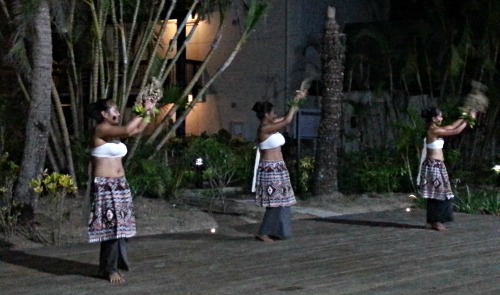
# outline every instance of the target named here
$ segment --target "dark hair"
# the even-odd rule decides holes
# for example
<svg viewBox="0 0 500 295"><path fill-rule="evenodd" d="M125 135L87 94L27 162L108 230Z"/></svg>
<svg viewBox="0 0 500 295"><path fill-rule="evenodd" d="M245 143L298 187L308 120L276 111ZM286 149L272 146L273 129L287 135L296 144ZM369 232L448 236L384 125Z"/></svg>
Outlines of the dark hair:
<svg viewBox="0 0 500 295"><path fill-rule="evenodd" d="M432 122L432 118L437 116L441 113L442 113L440 109L435 107L432 107L424 109L421 112L421 117L424 118L425 122L428 123Z"/></svg>
<svg viewBox="0 0 500 295"><path fill-rule="evenodd" d="M95 102L89 104L87 110L89 116L94 119L99 123L101 123L104 119L101 113L103 111L108 111L112 105L113 100L110 98L107 99L101 99Z"/></svg>
<svg viewBox="0 0 500 295"><path fill-rule="evenodd" d="M252 110L256 112L256 116L261 120L265 117L265 114L270 113L273 109L273 104L267 101L262 101L264 102L256 102L252 108Z"/></svg>

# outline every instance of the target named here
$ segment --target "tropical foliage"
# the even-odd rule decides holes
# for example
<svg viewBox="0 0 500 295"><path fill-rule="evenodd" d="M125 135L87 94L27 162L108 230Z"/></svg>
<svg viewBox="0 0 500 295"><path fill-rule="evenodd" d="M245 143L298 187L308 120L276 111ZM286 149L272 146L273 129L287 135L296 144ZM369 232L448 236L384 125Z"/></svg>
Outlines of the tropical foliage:
<svg viewBox="0 0 500 295"><path fill-rule="evenodd" d="M488 189L482 189L478 188L472 189L468 186L460 187L461 188L456 187L454 191L455 197L453 203L454 210L455 212L471 214L483 214L500 216L500 194L498 190ZM419 197L416 201L417 208L426 208L426 200Z"/></svg>
<svg viewBox="0 0 500 295"><path fill-rule="evenodd" d="M61 227L63 223L69 216L70 212L65 209L65 200L68 195L73 195L78 189L70 175L54 172L50 174L45 170L44 173L37 178L30 181L30 186L35 192L43 197L42 199L47 203L48 210L47 214L51 219L51 243L57 245L60 243L61 231Z"/></svg>
<svg viewBox="0 0 500 295"><path fill-rule="evenodd" d="M28 181L37 177L44 166L53 171L65 171L75 179L81 180L87 177L87 165L80 147L86 144L89 131L92 126L85 113L87 104L102 98L111 97L116 101L121 113L125 115L130 100L155 77L167 88L177 88L176 96L165 96L161 102L161 113L147 136L139 138L132 143L126 164L130 165L135 161L136 151L150 145L148 159L152 160L165 149L168 142L192 108L187 103L187 98L201 79L224 37L225 15L232 1L220 0L142 1L138 0L42 1L38 0L22 1L1 1L2 13L9 22L9 26L2 29L2 40L13 40L2 45L2 52L8 51L8 60L15 71L22 94L30 106L27 126L32 132L26 135L27 143L32 139L44 139L44 141L33 141L25 150L20 178L28 180L18 182L19 196L29 196ZM231 63L251 34L266 10L267 4L262 0L249 1L246 11L245 25L233 49L222 63L216 66L205 83L197 90L192 105L199 101L210 86ZM187 46L201 22L208 19L217 27L207 54L187 82L182 75ZM54 56L54 72L42 75L49 81L39 82L30 78L36 69L34 62L38 54L48 52L50 57ZM169 54L163 56L158 54L161 44L159 37L172 25L170 19L177 20L171 41L164 50ZM40 12L45 13L40 21L53 21L46 31L37 31L32 28L48 28L35 23ZM33 89L35 82L49 90L47 94L37 96ZM45 37L37 50L28 40L37 40L33 32ZM24 203L35 204L33 200L22 197ZM51 60L43 69L52 69ZM188 33L186 28L188 20L192 26ZM151 170L143 161L143 169ZM170 123L175 114L175 124ZM50 43L52 35L56 38ZM12 97L12 101L20 99ZM47 157L48 165L44 165Z"/></svg>
<svg viewBox="0 0 500 295"><path fill-rule="evenodd" d="M13 188L16 174L18 173L18 166L14 162L9 160L9 155L5 153L0 156L0 231L5 236L11 236L16 229L18 218L20 214L17 202L13 198Z"/></svg>
<svg viewBox="0 0 500 295"><path fill-rule="evenodd" d="M500 2L489 0L475 0L456 2L439 0L435 1L413 1L414 5L422 5L421 14L415 20L372 24L354 25L346 28L348 37L347 42L346 87L348 91L360 90L375 93L379 99L360 106L366 111L355 113L360 133L360 151L382 148L394 152L394 157L391 161L397 170L402 169L408 179L415 179L422 142L423 123L418 114L423 107L437 105L445 114L446 123L460 116L459 108L464 102L464 98L471 88L471 81L479 81L489 88L487 94L490 100L490 107L486 113L480 114L477 126L468 129L461 135L447 139L445 154L452 175L461 171L480 172L491 167L498 158L497 145L500 103L496 103L500 89L498 66L500 44L498 15L500 11ZM377 140L370 141L374 130L381 130ZM466 178L468 183L481 179L477 176ZM360 102L348 101L354 107ZM453 161L454 155L459 155L459 161ZM382 164L388 169L388 164Z"/></svg>

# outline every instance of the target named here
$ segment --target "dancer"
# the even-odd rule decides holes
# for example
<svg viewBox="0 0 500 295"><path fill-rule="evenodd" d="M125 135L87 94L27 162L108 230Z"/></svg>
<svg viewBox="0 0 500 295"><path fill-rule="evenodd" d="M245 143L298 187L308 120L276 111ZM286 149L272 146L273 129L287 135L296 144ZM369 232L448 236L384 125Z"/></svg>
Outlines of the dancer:
<svg viewBox="0 0 500 295"><path fill-rule="evenodd" d="M120 114L115 103L110 99L103 99L89 105L89 115L97 121L91 140L91 152L93 167L93 176L91 185L92 203L88 233L90 242L100 242L99 275L113 283L121 283L125 282L123 275L119 270L130 270L127 256L127 240L136 234L136 227L131 194L122 163L122 158L127 154L127 147L119 140L141 133L146 127L154 105L154 101L146 101L141 105L143 114L135 117L125 126L119 126Z"/></svg>
<svg viewBox="0 0 500 295"><path fill-rule="evenodd" d="M465 119L459 119L449 125L445 126L441 126L443 118L442 113L438 108L434 107L422 110L421 115L425 120L427 125L427 135L424 141L424 146L422 150L422 155L419 175L417 178L417 184L421 192L421 196L427 200L427 221L426 228L444 232L447 228L442 224L453 220L453 213L452 200L454 197L444 160L443 148L444 144L444 137L456 135L462 132L468 123ZM470 111L468 115L470 119L476 119L476 111Z"/></svg>
<svg viewBox="0 0 500 295"><path fill-rule="evenodd" d="M306 95L306 91L300 89L296 94L288 112L285 117L277 119L274 111L273 104L267 101L255 103L252 109L256 114L260 121L260 125L257 131L257 136L259 144L254 172L254 181L252 185L252 190L256 192L257 204L266 208L265 214L256 239L265 242L272 242L276 239L285 239L291 236L291 205L296 203L294 192L292 188L288 171L282 155L281 146L285 144L285 139L279 131L291 123L295 113L298 109L301 101Z"/></svg>

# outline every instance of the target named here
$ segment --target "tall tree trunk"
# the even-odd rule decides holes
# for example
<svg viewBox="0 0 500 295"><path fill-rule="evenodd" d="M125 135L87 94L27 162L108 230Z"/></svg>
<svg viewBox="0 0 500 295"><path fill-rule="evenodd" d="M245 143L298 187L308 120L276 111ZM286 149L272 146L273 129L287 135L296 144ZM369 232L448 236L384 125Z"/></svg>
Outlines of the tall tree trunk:
<svg viewBox="0 0 500 295"><path fill-rule="evenodd" d="M325 195L333 192L338 191L338 181L337 172L339 164L339 149L341 145L342 105L344 96L343 92L344 70L345 36L339 32L339 27L335 20L335 8L329 6L327 21L325 27L324 38L324 42L321 55L323 64L323 83L324 83L320 123L318 131L317 148L315 160L315 167L313 191L314 195Z"/></svg>
<svg viewBox="0 0 500 295"><path fill-rule="evenodd" d="M38 176L44 167L49 134L51 114L51 96L52 74L52 45L49 2L45 0L40 2L33 24L32 63L32 70L30 74L31 87L30 92L31 100L27 118L27 122L25 134L26 139L18 182L15 189L15 200L22 204L28 209L27 214L31 213L35 206L36 202L35 196L29 186L29 182Z"/></svg>

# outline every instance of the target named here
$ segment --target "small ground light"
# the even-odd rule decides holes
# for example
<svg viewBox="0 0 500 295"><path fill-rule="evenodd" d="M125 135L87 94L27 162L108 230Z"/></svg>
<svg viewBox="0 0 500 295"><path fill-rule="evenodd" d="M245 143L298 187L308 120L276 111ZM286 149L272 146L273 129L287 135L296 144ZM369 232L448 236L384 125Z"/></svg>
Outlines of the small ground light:
<svg viewBox="0 0 500 295"><path fill-rule="evenodd" d="M417 199L417 197L415 195L411 194L410 193L409 198L412 198Z"/></svg>
<svg viewBox="0 0 500 295"><path fill-rule="evenodd" d="M406 208L406 212L410 212L412 210L410 208Z"/></svg>
<svg viewBox="0 0 500 295"><path fill-rule="evenodd" d="M210 231L211 233L215 233L216 231L215 227L214 229L213 227Z"/></svg>
<svg viewBox="0 0 500 295"><path fill-rule="evenodd" d="M203 158L199 157L197 159L196 157L194 164L195 164L196 174L196 184L198 188L203 188L203 173L204 167Z"/></svg>

